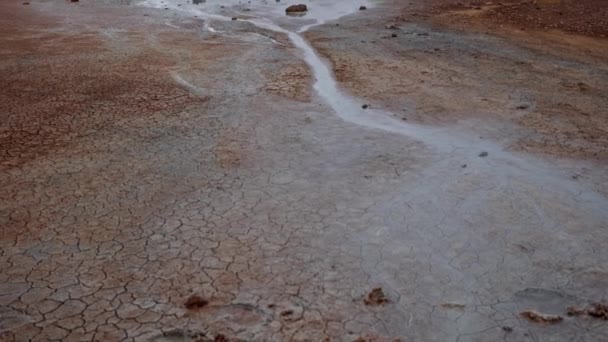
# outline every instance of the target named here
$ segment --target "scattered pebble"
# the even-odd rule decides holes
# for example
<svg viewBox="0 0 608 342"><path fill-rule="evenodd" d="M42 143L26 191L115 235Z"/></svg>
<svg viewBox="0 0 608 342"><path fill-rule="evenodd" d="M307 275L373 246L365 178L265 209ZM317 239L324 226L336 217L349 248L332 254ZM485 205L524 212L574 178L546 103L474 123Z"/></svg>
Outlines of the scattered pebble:
<svg viewBox="0 0 608 342"><path fill-rule="evenodd" d="M369 108L369 105L368 104L364 104L363 103L362 108L365 109Z"/></svg>
<svg viewBox="0 0 608 342"><path fill-rule="evenodd" d="M359 10L365 10L368 8L365 6L361 6L360 5Z"/></svg>
<svg viewBox="0 0 608 342"><path fill-rule="evenodd" d="M286 13L305 12L307 11L307 6L304 4L299 4L295 5L292 5L286 8Z"/></svg>
<svg viewBox="0 0 608 342"><path fill-rule="evenodd" d="M364 300L365 305L372 306L378 306L383 305L389 303L388 299L383 292L382 288L374 288L367 296Z"/></svg>
<svg viewBox="0 0 608 342"><path fill-rule="evenodd" d="M483 158L488 156L489 155L488 152L484 151L480 153L479 156L480 157L482 157Z"/></svg>

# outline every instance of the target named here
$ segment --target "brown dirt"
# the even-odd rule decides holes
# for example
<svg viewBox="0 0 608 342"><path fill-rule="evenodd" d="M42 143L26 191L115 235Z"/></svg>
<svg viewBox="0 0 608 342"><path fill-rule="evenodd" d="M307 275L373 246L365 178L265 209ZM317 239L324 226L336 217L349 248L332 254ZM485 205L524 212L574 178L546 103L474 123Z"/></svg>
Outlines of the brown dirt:
<svg viewBox="0 0 608 342"><path fill-rule="evenodd" d="M279 73L269 83L266 88L267 92L288 98L303 102L309 102L311 98L311 83L312 77L309 68L303 63L288 65L280 69Z"/></svg>
<svg viewBox="0 0 608 342"><path fill-rule="evenodd" d="M587 310L587 314L592 317L601 319L606 320L608 320L608 305L599 303L595 303L591 305L593 306Z"/></svg>
<svg viewBox="0 0 608 342"><path fill-rule="evenodd" d="M541 313L533 310L528 310L520 313L521 316L532 322L539 323L543 323L552 324L557 323L562 321L563 319L561 316Z"/></svg>
<svg viewBox="0 0 608 342"><path fill-rule="evenodd" d="M389 303L389 300L385 295L382 289L383 288L374 288L367 296L364 300L365 305L372 306L380 306Z"/></svg>
<svg viewBox="0 0 608 342"><path fill-rule="evenodd" d="M525 0L514 1L510 0L489 2L476 0L437 0L429 2L430 8L430 13L444 17L439 20L445 20L450 23L464 26L480 23L494 27L509 26L522 30L557 30L574 34L604 38L608 37L608 2L601 0L541 0L533 1Z"/></svg>
<svg viewBox="0 0 608 342"><path fill-rule="evenodd" d="M402 7L400 16L394 17L388 12L377 15L385 20L364 17L343 23L332 36L314 31L306 34L313 44L333 65L338 81L354 95L372 103L380 103L404 120L433 125L453 124L465 120L494 121L509 127L518 128L517 132L495 137L503 140L513 150L570 158L604 161L608 160L608 114L606 110L608 87L605 76L608 67L605 57L608 53L608 40L595 35L581 36L541 27L524 31L518 30L511 25L499 25L480 15L486 11L473 9L474 16L469 12L456 12L453 8L474 6L475 2L440 1L418 2ZM345 36L361 39L357 50L342 45ZM601 12L604 5L591 1L587 6ZM585 16L576 12L574 16L581 20ZM378 28L372 36L370 28ZM469 35L459 30L474 33Z"/></svg>
<svg viewBox="0 0 608 342"><path fill-rule="evenodd" d="M586 310L572 306L567 308L567 315L570 316L580 316L585 314L586 312Z"/></svg>
<svg viewBox="0 0 608 342"><path fill-rule="evenodd" d="M465 306L466 305L455 303L444 303L440 305L442 306L441 307L448 309L451 309L464 310Z"/></svg>
<svg viewBox="0 0 608 342"><path fill-rule="evenodd" d="M205 299L200 296L196 295L192 295L185 301L184 305L187 309L192 310L194 310L202 308L208 305L209 304L208 300Z"/></svg>
<svg viewBox="0 0 608 342"><path fill-rule="evenodd" d="M214 342L228 342L229 340L226 336L222 334L215 335Z"/></svg>
<svg viewBox="0 0 608 342"><path fill-rule="evenodd" d="M290 316L294 313L293 310L286 310L284 311L283 311L279 314L282 316Z"/></svg>

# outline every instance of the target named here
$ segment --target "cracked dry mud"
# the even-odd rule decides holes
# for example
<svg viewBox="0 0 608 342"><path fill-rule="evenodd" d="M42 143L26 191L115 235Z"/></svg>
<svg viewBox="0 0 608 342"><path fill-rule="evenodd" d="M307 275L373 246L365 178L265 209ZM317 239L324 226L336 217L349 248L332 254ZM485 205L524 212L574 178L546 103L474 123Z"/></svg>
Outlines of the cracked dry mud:
<svg viewBox="0 0 608 342"><path fill-rule="evenodd" d="M419 21L396 21L394 30L384 28L404 6L393 1L356 4L350 16L318 26L303 35L332 64L340 86L370 106L361 117L335 111L315 89L315 74L286 33L255 27L248 19L261 13L238 4L221 9L229 21L193 15L185 1L166 1L159 9L128 0L10 2L0 2L0 341L287 341L602 341L608 334L605 304L608 281L608 214L606 158L606 60L589 55L557 51L507 37L457 31ZM563 318L554 324L536 324L519 315L526 310ZM295 23L309 23L306 17L281 19L280 24L295 33ZM601 55L607 41L591 37L593 51ZM380 293L381 305L365 305L366 296ZM395 121L386 121L377 108L392 111Z"/></svg>

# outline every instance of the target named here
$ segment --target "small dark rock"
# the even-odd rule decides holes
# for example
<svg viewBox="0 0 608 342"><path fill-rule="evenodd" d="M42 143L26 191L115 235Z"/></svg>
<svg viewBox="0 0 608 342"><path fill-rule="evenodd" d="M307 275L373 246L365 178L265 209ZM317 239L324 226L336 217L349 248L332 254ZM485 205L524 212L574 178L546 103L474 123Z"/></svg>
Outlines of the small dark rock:
<svg viewBox="0 0 608 342"><path fill-rule="evenodd" d="M367 104L365 104L361 106L363 107L361 108L365 109L369 108L369 105Z"/></svg>
<svg viewBox="0 0 608 342"><path fill-rule="evenodd" d="M516 109L520 110L524 110L529 108L530 107L526 104L524 104L517 106Z"/></svg>
<svg viewBox="0 0 608 342"><path fill-rule="evenodd" d="M587 91L589 88L590 87L586 84L582 82L578 82L580 83L577 83L578 88L579 86L580 91Z"/></svg>
<svg viewBox="0 0 608 342"><path fill-rule="evenodd" d="M479 156L480 157L486 157L488 156L488 152L484 151L480 153Z"/></svg>
<svg viewBox="0 0 608 342"><path fill-rule="evenodd" d="M389 300L385 295L382 289L383 288L374 288L367 296L364 300L364 304L370 306L378 306L383 305L389 303Z"/></svg>
<svg viewBox="0 0 608 342"><path fill-rule="evenodd" d="M306 12L307 10L307 6L304 4L299 4L297 5L293 5L286 8L286 13L302 12Z"/></svg>
<svg viewBox="0 0 608 342"><path fill-rule="evenodd" d="M591 308L587 310L587 314L592 317L605 320L608 320L608 305L599 303L594 303Z"/></svg>
<svg viewBox="0 0 608 342"><path fill-rule="evenodd" d="M512 332L513 330L513 328L508 326L504 326L503 325L502 330L508 333Z"/></svg>
<svg viewBox="0 0 608 342"><path fill-rule="evenodd" d="M232 20L235 21L238 19L236 17L232 17Z"/></svg>
<svg viewBox="0 0 608 342"><path fill-rule="evenodd" d="M394 38L398 36L397 35L396 33L392 33L392 35L390 35Z"/></svg>
<svg viewBox="0 0 608 342"><path fill-rule="evenodd" d="M207 305L209 302L205 299L197 295L192 295L185 301L184 305L186 308L190 310L199 309Z"/></svg>
<svg viewBox="0 0 608 342"><path fill-rule="evenodd" d="M361 6L360 5L359 10L365 10L368 8L365 6Z"/></svg>
<svg viewBox="0 0 608 342"><path fill-rule="evenodd" d="M467 167L467 164L464 164L460 167L465 168Z"/></svg>
<svg viewBox="0 0 608 342"><path fill-rule="evenodd" d="M229 340L226 336L222 334L215 335L214 342L229 342Z"/></svg>

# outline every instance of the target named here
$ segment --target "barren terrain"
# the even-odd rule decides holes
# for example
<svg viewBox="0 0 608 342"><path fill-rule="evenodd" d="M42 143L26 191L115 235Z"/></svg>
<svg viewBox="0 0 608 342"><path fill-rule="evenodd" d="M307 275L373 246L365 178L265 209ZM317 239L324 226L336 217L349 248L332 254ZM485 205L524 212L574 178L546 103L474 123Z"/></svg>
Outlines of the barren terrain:
<svg viewBox="0 0 608 342"><path fill-rule="evenodd" d="M188 0L11 1L0 2L0 341L602 341L607 336L608 224L608 6L602 0L517 2L441 1L315 1L303 17L284 16L288 2Z"/></svg>

